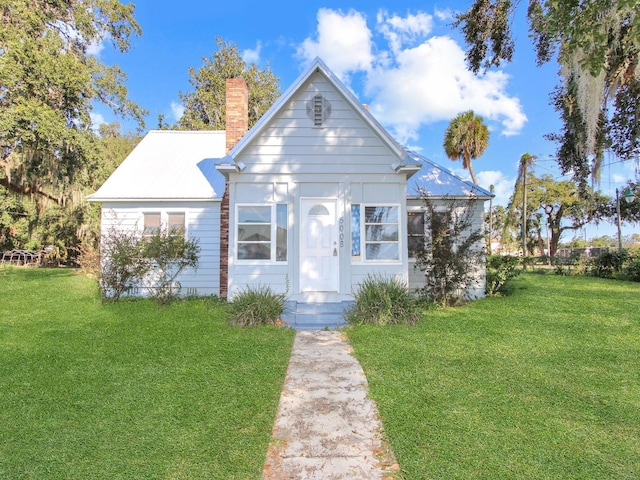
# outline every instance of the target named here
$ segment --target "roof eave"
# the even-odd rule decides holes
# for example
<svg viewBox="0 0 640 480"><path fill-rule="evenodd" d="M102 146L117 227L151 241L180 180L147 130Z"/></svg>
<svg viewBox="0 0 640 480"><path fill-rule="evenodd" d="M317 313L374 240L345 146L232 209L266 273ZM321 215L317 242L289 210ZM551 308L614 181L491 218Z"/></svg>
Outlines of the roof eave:
<svg viewBox="0 0 640 480"><path fill-rule="evenodd" d="M246 166L243 162L237 162L229 155L225 156L221 162L215 164L215 169L219 172L227 179L229 178L229 174L234 173L239 173L243 171Z"/></svg>
<svg viewBox="0 0 640 480"><path fill-rule="evenodd" d="M421 195L407 195L407 200L420 200L425 198L443 200L475 200L488 201L493 197L487 197L487 196L471 194L467 195L441 195L443 194L435 195L436 194L430 195L425 196Z"/></svg>
<svg viewBox="0 0 640 480"><path fill-rule="evenodd" d="M407 179L411 178L411 177L421 169L421 165L409 165L401 163L392 165L394 172L398 174L405 174Z"/></svg>
<svg viewBox="0 0 640 480"><path fill-rule="evenodd" d="M88 202L99 203L118 203L133 202L137 203L166 202L219 202L223 199L220 197L174 197L170 198L164 197L147 197L143 198L137 197L101 197L89 196L85 198Z"/></svg>

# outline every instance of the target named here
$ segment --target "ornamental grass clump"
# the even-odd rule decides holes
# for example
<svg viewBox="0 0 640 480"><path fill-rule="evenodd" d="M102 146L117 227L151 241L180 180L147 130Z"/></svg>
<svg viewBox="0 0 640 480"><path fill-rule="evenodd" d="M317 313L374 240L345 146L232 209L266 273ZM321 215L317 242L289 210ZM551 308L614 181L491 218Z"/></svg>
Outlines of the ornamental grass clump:
<svg viewBox="0 0 640 480"><path fill-rule="evenodd" d="M270 287L265 285L249 286L233 296L230 306L230 323L234 326L247 326L276 325L280 322L280 317L284 309L285 295L274 293Z"/></svg>
<svg viewBox="0 0 640 480"><path fill-rule="evenodd" d="M355 294L355 304L345 312L345 320L352 325L393 325L398 324L413 325L419 320L419 308L417 300L411 293L406 285L395 277L387 277L380 275L368 275L360 285L358 290Z"/></svg>

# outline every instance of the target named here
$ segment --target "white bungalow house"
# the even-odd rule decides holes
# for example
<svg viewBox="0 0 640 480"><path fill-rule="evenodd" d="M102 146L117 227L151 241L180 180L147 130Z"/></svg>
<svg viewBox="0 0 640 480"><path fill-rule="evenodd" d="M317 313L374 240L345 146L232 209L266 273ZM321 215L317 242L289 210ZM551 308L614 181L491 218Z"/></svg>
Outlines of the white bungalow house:
<svg viewBox="0 0 640 480"><path fill-rule="evenodd" d="M227 132L151 131L89 201L102 202L102 228L154 228L161 224L185 227L186 235L198 237L201 251L198 268L183 272L180 279L184 294L232 296L248 286L269 285L274 291L288 294L286 321L299 328L336 325L328 317L321 315L318 305L337 307L340 312L343 304L352 300L358 284L371 273L397 277L413 287L421 287L422 275L414 270L409 251L409 238L416 228L423 228L421 191L427 191L433 202L450 198L470 199L478 225L482 227L483 203L492 196L489 192L458 177L433 162L400 146L320 59L315 61L249 131L247 127L248 93L243 79L230 79L227 84ZM484 293L484 272L479 272L480 283L469 294L478 297Z"/></svg>

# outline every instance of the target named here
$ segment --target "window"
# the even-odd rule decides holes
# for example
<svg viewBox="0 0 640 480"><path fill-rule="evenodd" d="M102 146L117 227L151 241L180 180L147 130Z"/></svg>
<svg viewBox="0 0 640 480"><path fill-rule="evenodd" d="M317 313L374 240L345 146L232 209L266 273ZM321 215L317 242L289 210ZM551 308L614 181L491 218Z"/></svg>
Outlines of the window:
<svg viewBox="0 0 640 480"><path fill-rule="evenodd" d="M408 254L409 258L416 258L418 253L424 248L425 225L424 212L420 211L415 211L413 212L408 212L408 223L407 227L408 245Z"/></svg>
<svg viewBox="0 0 640 480"><path fill-rule="evenodd" d="M167 224L169 231L178 230L185 231L185 212L170 212L167 214L168 220Z"/></svg>
<svg viewBox="0 0 640 480"><path fill-rule="evenodd" d="M166 227L168 231L177 230L186 231L186 217L185 212L167 212L160 211L156 212L147 212L143 213L143 236L151 236L157 234L162 227Z"/></svg>
<svg viewBox="0 0 640 480"><path fill-rule="evenodd" d="M278 262L287 261L287 243L288 217L286 204L271 205L238 205L237 210L237 259L242 260L274 260Z"/></svg>
<svg viewBox="0 0 640 480"><path fill-rule="evenodd" d="M287 261L287 242L288 210L286 204L277 204L276 207L277 226L276 239L276 261Z"/></svg>
<svg viewBox="0 0 640 480"><path fill-rule="evenodd" d="M399 207L395 206L364 206L365 249L365 260L399 260Z"/></svg>
<svg viewBox="0 0 640 480"><path fill-rule="evenodd" d="M360 260L361 254L361 239L360 208L360 204L352 204L351 209L351 243L352 247L351 250L352 260Z"/></svg>
<svg viewBox="0 0 640 480"><path fill-rule="evenodd" d="M400 257L399 226L400 210L398 206L364 206L354 203L351 207L351 245L352 261L398 261ZM364 250L364 258L361 257ZM361 243L364 238L364 245Z"/></svg>
<svg viewBox="0 0 640 480"><path fill-rule="evenodd" d="M161 222L161 212L153 212L151 213L144 213L144 227L143 234L146 236L151 236L156 234L160 230Z"/></svg>

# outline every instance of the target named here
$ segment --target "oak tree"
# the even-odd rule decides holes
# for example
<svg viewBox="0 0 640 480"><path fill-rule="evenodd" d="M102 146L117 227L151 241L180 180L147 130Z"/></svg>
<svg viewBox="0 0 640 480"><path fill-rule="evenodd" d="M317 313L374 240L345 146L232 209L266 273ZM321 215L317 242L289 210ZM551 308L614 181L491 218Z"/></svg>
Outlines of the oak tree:
<svg viewBox="0 0 640 480"><path fill-rule="evenodd" d="M226 88L225 84L226 79L241 77L245 79L249 92L249 128L251 128L276 100L280 94L278 83L279 80L268 67L264 70L259 69L255 63L249 65L242 59L236 44L227 42L218 36L216 43L219 49L210 57L203 58L203 65L197 70L189 68L189 81L194 91L179 92L179 97L185 109L182 117L178 120L177 127L181 129L200 130L224 130L226 114L225 101Z"/></svg>
<svg viewBox="0 0 640 480"><path fill-rule="evenodd" d="M0 8L0 136L0 185L13 192L26 195L36 195L62 205L69 199L71 186L76 176L96 154L95 146L96 136L91 129L90 113L95 102L101 102L123 117L131 117L141 122L144 110L127 98L124 74L117 65L107 65L91 53L93 47L106 40L121 52L127 52L131 35L141 35L141 30L134 18L134 6L122 4L116 0L107 0L51 2L18 0L6 0Z"/></svg>
<svg viewBox="0 0 640 480"><path fill-rule="evenodd" d="M123 4L116 0L89 0L46 1L6 0L0 4L0 197L16 204L9 220L17 225L28 219L28 230L14 230L19 237L7 238L6 245L31 243L40 244L73 242L81 233L87 208L83 200L99 169L103 148L100 137L93 128L90 114L97 103L107 106L118 116L135 120L142 126L145 111L127 97L124 72L116 65L107 65L95 55L97 46L107 43L120 52L129 50L131 35L141 35L141 28L135 20L133 4Z"/></svg>
<svg viewBox="0 0 640 480"><path fill-rule="evenodd" d="M560 144L557 154L559 163L564 173L571 173L584 190L590 176L598 181L604 150L610 149L623 160L637 159L640 154L640 3L635 0L575 0L567 1L545 0L529 0L526 14L539 65L556 59L560 66L560 83L552 96L552 103L560 114L564 125L561 133L552 133L549 137ZM474 72L510 61L515 50L510 26L522 1L518 0L475 0L469 10L458 15L455 25L460 27L468 45L467 61Z"/></svg>

